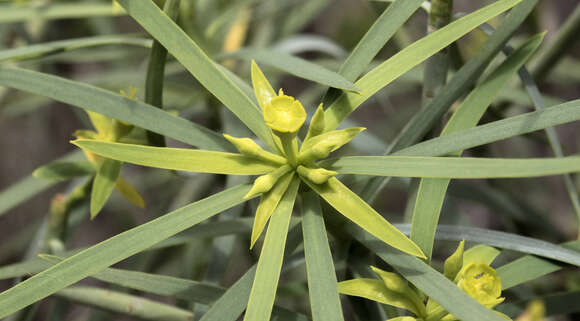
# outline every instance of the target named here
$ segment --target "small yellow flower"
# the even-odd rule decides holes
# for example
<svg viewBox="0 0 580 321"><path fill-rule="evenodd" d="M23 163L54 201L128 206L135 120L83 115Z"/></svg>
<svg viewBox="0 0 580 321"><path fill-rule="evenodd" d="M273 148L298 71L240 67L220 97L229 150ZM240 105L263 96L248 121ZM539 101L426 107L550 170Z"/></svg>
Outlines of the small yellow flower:
<svg viewBox="0 0 580 321"><path fill-rule="evenodd" d="M281 94L275 97L264 105L263 113L264 119L268 127L277 132L290 134L295 133L301 128L306 119L306 112L300 101L294 99L293 97Z"/></svg>
<svg viewBox="0 0 580 321"><path fill-rule="evenodd" d="M491 308L504 301L504 298L500 297L501 293L501 281L495 270L486 264L480 263L476 264L472 263L467 266L458 274L457 285L469 295L486 307Z"/></svg>

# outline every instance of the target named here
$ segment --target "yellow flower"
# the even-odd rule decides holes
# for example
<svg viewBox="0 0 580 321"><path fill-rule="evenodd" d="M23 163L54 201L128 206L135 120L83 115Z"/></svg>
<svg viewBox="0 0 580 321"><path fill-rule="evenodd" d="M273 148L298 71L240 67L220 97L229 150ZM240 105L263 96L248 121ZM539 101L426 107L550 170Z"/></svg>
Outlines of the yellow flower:
<svg viewBox="0 0 580 321"><path fill-rule="evenodd" d="M486 307L491 308L504 301L504 298L500 297L501 293L501 281L495 270L486 264L480 263L476 264L472 263L467 266L458 274L457 285L469 295Z"/></svg>
<svg viewBox="0 0 580 321"><path fill-rule="evenodd" d="M263 113L264 119L268 127L277 132L292 134L298 131L306 120L306 112L300 101L294 99L293 97L281 94L275 97L266 103L264 105Z"/></svg>

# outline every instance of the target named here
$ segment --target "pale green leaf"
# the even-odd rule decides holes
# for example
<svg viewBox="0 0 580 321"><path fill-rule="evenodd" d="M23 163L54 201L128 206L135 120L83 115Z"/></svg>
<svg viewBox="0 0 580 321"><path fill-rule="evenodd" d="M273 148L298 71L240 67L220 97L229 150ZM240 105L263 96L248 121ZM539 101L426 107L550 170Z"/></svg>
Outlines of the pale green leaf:
<svg viewBox="0 0 580 321"><path fill-rule="evenodd" d="M389 305L409 310L419 316L419 312L410 300L406 298L400 293L388 289L382 280L360 278L358 279L349 280L338 283L338 291L342 294L361 297Z"/></svg>
<svg viewBox="0 0 580 321"><path fill-rule="evenodd" d="M431 139L401 150L391 155L425 156L434 156L445 155L456 151L470 148L498 141L515 136L521 135L551 127L580 120L580 100L575 100L547 108L543 110L528 113L489 123L455 133Z"/></svg>
<svg viewBox="0 0 580 321"><path fill-rule="evenodd" d="M231 207L244 202L243 196L250 190L250 185L241 185L216 194L162 216L144 224L124 232L78 253L46 270L22 282L0 294L0 318L3 318L74 283L124 259L142 251L163 240Z"/></svg>
<svg viewBox="0 0 580 321"><path fill-rule="evenodd" d="M508 82L539 46L543 38L543 33L530 38L522 45L499 66L480 84L471 92L454 113L442 131L441 136L467 129L476 126L488 107L493 101L499 92L506 86ZM422 179L419 185L413 209L411 237L421 248L430 258L433 248L435 230L450 179ZM463 151L457 151L451 155L459 157Z"/></svg>
<svg viewBox="0 0 580 321"><path fill-rule="evenodd" d="M52 181L63 181L79 177L81 177L93 174L95 171L94 165L91 163L86 161L68 162L61 162L57 161L40 167L33 171L32 175L36 178Z"/></svg>
<svg viewBox="0 0 580 321"><path fill-rule="evenodd" d="M91 219L97 216L107 201L115 186L120 173L122 163L116 160L105 158L99 164L92 186L91 190L90 213Z"/></svg>
<svg viewBox="0 0 580 321"><path fill-rule="evenodd" d="M294 178L276 209L272 215L266 234L264 243L257 266L255 275L244 319L246 321L269 321L275 299L284 253L284 249L291 216L300 183L299 178Z"/></svg>
<svg viewBox="0 0 580 321"><path fill-rule="evenodd" d="M141 145L114 143L92 140L77 140L72 142L79 147L105 157L139 165L166 169L208 173L246 175L257 175L269 172L277 168L277 164L269 163L239 154L227 153L201 150L174 148L154 147Z"/></svg>
<svg viewBox="0 0 580 321"><path fill-rule="evenodd" d="M33 6L22 6L4 5L0 6L0 23L21 22L33 19L41 19L50 20L54 19L75 18L77 19L90 17L111 16L125 15L126 14L123 10L115 11L110 3L52 3L45 4L41 7Z"/></svg>
<svg viewBox="0 0 580 321"><path fill-rule="evenodd" d="M574 156L559 158L527 158L523 159L489 158L447 157L392 156L354 156L328 160L322 163L326 168L345 174L403 177L452 178L460 179L475 178L502 178L547 176L580 171L580 157Z"/></svg>
<svg viewBox="0 0 580 321"><path fill-rule="evenodd" d="M319 200L314 192L303 193L303 219L302 224L307 275L308 281L309 296L311 304L312 318L313 321L333 320L338 321L344 320L338 292L336 274L329 245Z"/></svg>
<svg viewBox="0 0 580 321"><path fill-rule="evenodd" d="M225 151L233 151L232 146L220 135L204 127L141 102L126 98L121 95L89 85L42 73L21 69L0 67L0 86L13 88L48 97L67 104L96 112L178 140L191 145L206 149Z"/></svg>
<svg viewBox="0 0 580 321"><path fill-rule="evenodd" d="M366 74L354 84L360 89L362 93L344 93L325 111L326 130L333 130L344 119L365 101L382 88L429 57L447 46L480 24L509 9L522 0L504 0L498 1L462 18L457 20L419 40L410 45Z"/></svg>
<svg viewBox="0 0 580 321"><path fill-rule="evenodd" d="M18 61L41 58L53 54L80 49L100 46L121 45L128 45L142 47L151 47L151 40L143 38L138 38L132 35L108 35L106 36L98 36L48 42L15 48L7 49L0 51L0 62L7 61Z"/></svg>
<svg viewBox="0 0 580 321"><path fill-rule="evenodd" d="M147 299L107 289L103 289L95 287L79 286L74 286L58 291L55 295L62 298L78 303L87 305L110 311L135 317L146 320L189 321L193 319L193 313L187 310L175 307L164 303L160 303Z"/></svg>
<svg viewBox="0 0 580 321"><path fill-rule="evenodd" d="M274 150L276 148L269 130L263 121L262 116L254 102L231 80L183 30L161 11L159 7L151 0L117 0L131 16L175 57L196 79L228 108L251 130L264 142Z"/></svg>
<svg viewBox="0 0 580 321"><path fill-rule="evenodd" d="M566 267L566 264L531 255L527 255L502 266L496 269L499 277L501 278L502 284L502 289L504 290L538 278ZM580 241L573 241L560 245L563 247L575 251L580 252Z"/></svg>
<svg viewBox="0 0 580 321"><path fill-rule="evenodd" d="M272 214L274 212L289 186L294 176L294 172L290 172L279 179L271 190L263 194L262 194L260 202L256 211L251 236L250 249L252 249L261 234Z"/></svg>
<svg viewBox="0 0 580 321"><path fill-rule="evenodd" d="M424 255L415 243L414 243L372 208L357 195L345 186L336 178L332 177L326 183L318 185L302 179L307 184L333 207L343 215L361 227L368 232L387 244L404 252L420 257L424 257Z"/></svg>
<svg viewBox="0 0 580 321"><path fill-rule="evenodd" d="M437 228L436 239L441 240L445 240L458 241L462 240L485 244L500 248L512 250L524 253L532 254L559 261L575 265L580 267L580 251L568 249L542 240L509 233L479 228L463 226L439 225ZM410 230L410 225L406 224L398 224L395 226L407 235Z"/></svg>
<svg viewBox="0 0 580 321"><path fill-rule="evenodd" d="M340 75L321 66L303 59L283 52L261 49L241 49L234 52L220 55L219 59L232 58L230 57L241 58L249 61L254 60L260 63L276 68L298 77L331 87L356 92L360 91L354 84Z"/></svg>

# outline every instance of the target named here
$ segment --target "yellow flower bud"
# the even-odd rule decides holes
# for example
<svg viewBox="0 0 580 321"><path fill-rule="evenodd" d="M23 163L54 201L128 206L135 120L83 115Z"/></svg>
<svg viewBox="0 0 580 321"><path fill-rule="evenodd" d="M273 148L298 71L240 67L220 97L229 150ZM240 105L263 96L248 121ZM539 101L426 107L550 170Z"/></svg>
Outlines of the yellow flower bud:
<svg viewBox="0 0 580 321"><path fill-rule="evenodd" d="M255 180L251 189L244 197L244 199L248 199L258 194L266 193L266 192L270 191L275 184L278 180L280 178L292 169L289 165L285 165L267 174L260 176Z"/></svg>
<svg viewBox="0 0 580 321"><path fill-rule="evenodd" d="M312 118L308 132L306 136L305 141L312 137L314 137L323 133L325 128L324 111L322 107L322 102L318 107L315 113Z"/></svg>
<svg viewBox="0 0 580 321"><path fill-rule="evenodd" d="M301 165L297 169L298 173L303 177L316 184L322 184L332 177L336 176L338 172L327 170L323 168L319 168L315 169L305 167Z"/></svg>
<svg viewBox="0 0 580 321"><path fill-rule="evenodd" d="M299 159L299 163L309 163L319 159L327 157L332 151L334 151L350 141L366 128L358 127L339 130L337 130L318 135L305 141L301 147L298 159Z"/></svg>
<svg viewBox="0 0 580 321"><path fill-rule="evenodd" d="M457 285L469 295L483 305L489 308L492 308L503 301L505 299L500 297L501 293L501 281L495 270L486 264L480 263L476 264L472 263L467 266L458 274Z"/></svg>
<svg viewBox="0 0 580 321"><path fill-rule="evenodd" d="M403 293L408 289L408 285L406 281L401 278L400 276L395 273L384 271L371 265L371 268L383 281L388 289L396 292Z"/></svg>
<svg viewBox="0 0 580 321"><path fill-rule="evenodd" d="M306 113L304 108L299 101L290 96L280 95L272 99L264 105L263 115L267 126L276 132L284 134L293 134L297 132L306 120Z"/></svg>
<svg viewBox="0 0 580 321"><path fill-rule="evenodd" d="M455 252L445 260L444 267L444 274L449 280L454 280L456 276L461 269L463 265L464 239L459 244Z"/></svg>
<svg viewBox="0 0 580 321"><path fill-rule="evenodd" d="M287 162L285 158L281 156L270 153L264 150L256 143L252 139L248 138L239 138L233 137L227 134L222 134L228 141L234 145L239 152L244 155L283 165Z"/></svg>

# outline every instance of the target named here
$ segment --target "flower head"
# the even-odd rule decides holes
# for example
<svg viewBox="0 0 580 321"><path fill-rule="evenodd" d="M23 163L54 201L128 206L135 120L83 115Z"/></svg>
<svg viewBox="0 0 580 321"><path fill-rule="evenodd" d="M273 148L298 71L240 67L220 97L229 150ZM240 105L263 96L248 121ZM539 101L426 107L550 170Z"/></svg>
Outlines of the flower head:
<svg viewBox="0 0 580 321"><path fill-rule="evenodd" d="M504 298L500 297L501 293L501 281L494 269L488 265L483 263L472 263L467 266L458 274L457 285L469 295L486 307L491 308L504 301Z"/></svg>
<svg viewBox="0 0 580 321"><path fill-rule="evenodd" d="M271 129L280 133L296 133L302 126L306 119L306 112L300 101L294 99L293 97L281 94L275 97L266 103L264 104L263 115L267 126L271 128Z"/></svg>

